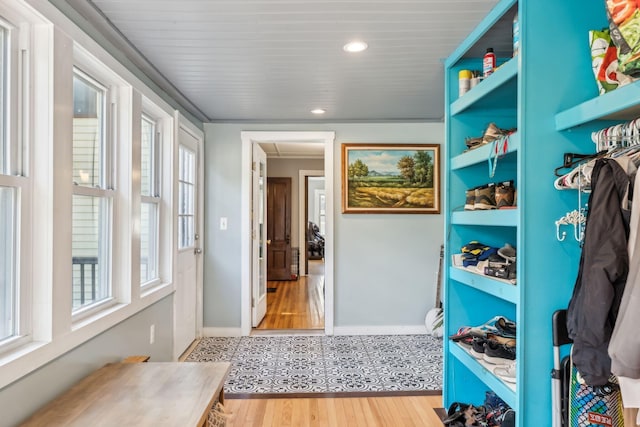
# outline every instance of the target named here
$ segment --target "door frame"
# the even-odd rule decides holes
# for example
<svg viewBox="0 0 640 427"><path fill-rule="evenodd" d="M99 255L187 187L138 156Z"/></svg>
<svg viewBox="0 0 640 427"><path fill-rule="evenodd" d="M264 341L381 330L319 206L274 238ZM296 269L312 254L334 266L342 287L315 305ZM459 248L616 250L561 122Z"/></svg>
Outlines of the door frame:
<svg viewBox="0 0 640 427"><path fill-rule="evenodd" d="M305 218L305 213L307 209L306 190L306 177L325 177L325 173L324 170L299 170L299 183L299 193L298 197L299 205L299 211L298 218ZM300 270L299 275L306 275L307 273L306 263L308 255L307 251L303 248L306 248L306 233L308 225L301 220L299 222L299 226ZM325 188L326 186L326 177L325 179ZM325 194L325 201L326 199L326 192Z"/></svg>
<svg viewBox="0 0 640 427"><path fill-rule="evenodd" d="M178 159L178 152L180 144L180 129L193 136L197 143L198 148L197 159L197 193L196 197L197 211L197 217L196 232L200 237L194 244L203 251L196 258L196 308L196 326L195 335L196 339L202 337L203 325L203 267L204 241L203 237L204 223L204 150L204 133L189 121L183 118L177 109L174 113L173 142L173 163L172 186L173 191L172 198L172 208L173 238L171 243L173 247L173 268L172 281L175 287L177 278L178 266L178 223L177 219L178 191L177 179L179 170ZM186 349L177 348L176 331L176 303L174 298L173 303L173 350L173 357L176 361Z"/></svg>
<svg viewBox="0 0 640 427"><path fill-rule="evenodd" d="M253 143L279 143L288 142L303 143L320 142L324 144L324 168L326 200L325 272L325 334L333 336L334 324L334 287L333 276L334 266L333 251L334 201L334 150L335 132L293 131L241 131L242 152L241 167L242 172L241 189L241 335L248 336L251 332L251 260L251 220L250 216L252 183L251 175Z"/></svg>

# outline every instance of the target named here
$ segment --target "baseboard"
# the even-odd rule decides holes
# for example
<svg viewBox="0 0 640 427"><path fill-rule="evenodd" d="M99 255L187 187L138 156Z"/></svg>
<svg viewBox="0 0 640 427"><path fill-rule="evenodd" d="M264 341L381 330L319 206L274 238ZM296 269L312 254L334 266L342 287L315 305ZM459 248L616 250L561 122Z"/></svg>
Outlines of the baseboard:
<svg viewBox="0 0 640 427"><path fill-rule="evenodd" d="M202 330L203 337L238 337L242 336L242 332L241 328L226 328L208 327L204 327Z"/></svg>
<svg viewBox="0 0 640 427"><path fill-rule="evenodd" d="M407 325L405 326L334 326L334 335L405 335L426 334L427 330L425 325Z"/></svg>

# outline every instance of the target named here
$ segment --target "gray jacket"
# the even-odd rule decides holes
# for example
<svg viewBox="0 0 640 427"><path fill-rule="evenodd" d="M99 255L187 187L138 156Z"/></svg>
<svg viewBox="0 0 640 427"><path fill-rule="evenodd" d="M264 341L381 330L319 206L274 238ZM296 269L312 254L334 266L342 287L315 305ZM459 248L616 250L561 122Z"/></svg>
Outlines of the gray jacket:
<svg viewBox="0 0 640 427"><path fill-rule="evenodd" d="M614 328L609 346L609 354L612 361L611 370L616 375L640 380L640 336L638 332L640 325L640 240L638 236L640 225L640 172L635 179L628 248L630 263L628 277L618 313L618 317Z"/></svg>

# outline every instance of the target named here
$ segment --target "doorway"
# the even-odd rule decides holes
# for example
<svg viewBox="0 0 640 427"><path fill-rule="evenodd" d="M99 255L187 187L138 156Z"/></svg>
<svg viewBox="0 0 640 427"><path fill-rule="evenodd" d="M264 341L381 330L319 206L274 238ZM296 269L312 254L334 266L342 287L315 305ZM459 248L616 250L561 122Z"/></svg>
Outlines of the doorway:
<svg viewBox="0 0 640 427"><path fill-rule="evenodd" d="M242 144L243 166L245 171L251 172L253 144L271 144L276 143L303 144L321 144L324 150L324 170L326 174L325 185L325 237L323 286L316 286L324 296L324 305L314 308L324 313L324 334L333 334L333 311L334 305L333 294L333 184L334 132L241 132ZM250 221L251 199L251 173L243 173L242 202L242 231L243 235L242 246L242 277L241 296L242 300L241 311L241 327L243 335L250 335L252 331L251 324L251 282L252 260L250 251L251 235ZM291 238L294 242L300 240L300 235L296 238ZM278 283L289 283L294 281L289 280ZM299 253L306 248L298 247ZM298 212L296 208L293 215L298 216ZM303 227L293 226L298 229Z"/></svg>

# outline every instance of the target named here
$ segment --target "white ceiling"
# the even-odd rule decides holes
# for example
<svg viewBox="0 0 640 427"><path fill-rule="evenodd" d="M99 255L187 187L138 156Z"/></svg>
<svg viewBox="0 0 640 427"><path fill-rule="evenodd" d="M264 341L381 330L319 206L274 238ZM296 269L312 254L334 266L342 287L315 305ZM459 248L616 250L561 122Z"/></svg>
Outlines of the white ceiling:
<svg viewBox="0 0 640 427"><path fill-rule="evenodd" d="M268 158L299 159L324 159L324 143L306 142L301 143L260 143L261 148L264 150Z"/></svg>
<svg viewBox="0 0 640 427"><path fill-rule="evenodd" d="M95 27L104 32L108 26L97 21L105 16L117 30L116 35L127 39L135 48L150 64L139 66L144 70L151 69L155 81L162 87L173 86L184 97L180 100L206 121L262 121L267 122L326 121L443 120L443 61L498 1L496 0L133 0L51 0L55 3L65 2L93 21ZM361 54L346 54L341 47L351 39L363 39L370 48ZM497 53L510 48L509 39L493 46ZM309 114L312 108L324 108L328 113L319 117ZM101 14L86 12L88 6L96 6Z"/></svg>

